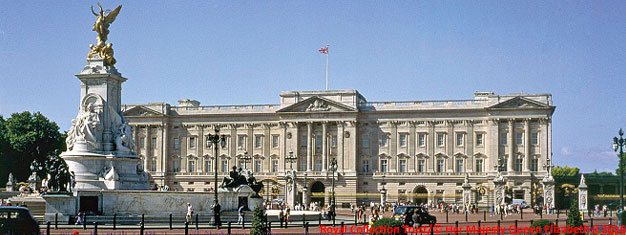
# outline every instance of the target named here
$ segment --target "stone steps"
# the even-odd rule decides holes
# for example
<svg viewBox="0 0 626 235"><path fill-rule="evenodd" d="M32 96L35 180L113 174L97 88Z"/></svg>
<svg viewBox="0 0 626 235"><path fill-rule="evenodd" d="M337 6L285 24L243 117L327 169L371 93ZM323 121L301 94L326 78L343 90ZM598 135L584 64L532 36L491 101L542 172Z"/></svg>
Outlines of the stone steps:
<svg viewBox="0 0 626 235"><path fill-rule="evenodd" d="M38 221L44 221L44 216L46 209L46 205L45 201L41 196L37 195L18 195L9 198L8 201L13 205L17 206L21 205L25 205L29 209L31 213Z"/></svg>

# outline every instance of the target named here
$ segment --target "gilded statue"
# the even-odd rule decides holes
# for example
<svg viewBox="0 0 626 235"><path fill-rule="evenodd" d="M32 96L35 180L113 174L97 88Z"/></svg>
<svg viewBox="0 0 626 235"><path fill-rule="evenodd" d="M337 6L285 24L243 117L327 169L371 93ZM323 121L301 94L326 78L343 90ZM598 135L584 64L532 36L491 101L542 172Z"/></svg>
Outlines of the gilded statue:
<svg viewBox="0 0 626 235"><path fill-rule="evenodd" d="M105 61L105 65L109 66L113 66L116 62L113 56L113 51L111 43L106 43L108 37L109 31L108 29L111 23L115 20L121 9L122 5L120 5L112 11L103 9L100 3L98 3L99 11L98 13L95 12L92 5L91 10L93 15L97 17L93 27L93 31L97 32L97 45L90 44L90 48L91 50L88 54L88 58L91 58L95 55L99 55Z"/></svg>

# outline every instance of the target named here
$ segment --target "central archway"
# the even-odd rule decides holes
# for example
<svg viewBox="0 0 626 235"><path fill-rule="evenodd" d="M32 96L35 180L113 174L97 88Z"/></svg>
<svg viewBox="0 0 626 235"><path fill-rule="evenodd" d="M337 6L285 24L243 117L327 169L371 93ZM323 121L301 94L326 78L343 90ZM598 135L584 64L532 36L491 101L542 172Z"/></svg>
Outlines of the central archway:
<svg viewBox="0 0 626 235"><path fill-rule="evenodd" d="M313 202L317 202L320 206L324 206L325 192L325 187L323 183L319 181L317 181L311 185L311 201Z"/></svg>
<svg viewBox="0 0 626 235"><path fill-rule="evenodd" d="M413 192L413 202L417 205L424 203L422 204L427 204L428 202L428 190L423 186L419 186L415 188Z"/></svg>

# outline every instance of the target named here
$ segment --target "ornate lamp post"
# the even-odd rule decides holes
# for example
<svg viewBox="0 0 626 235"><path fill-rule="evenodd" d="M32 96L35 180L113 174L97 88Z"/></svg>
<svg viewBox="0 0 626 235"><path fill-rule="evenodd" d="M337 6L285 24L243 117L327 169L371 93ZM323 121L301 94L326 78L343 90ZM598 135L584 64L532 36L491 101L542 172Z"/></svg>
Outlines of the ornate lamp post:
<svg viewBox="0 0 626 235"><path fill-rule="evenodd" d="M250 154L246 151L246 153L245 151L243 157L242 157L239 159L244 161L244 169L248 170L247 169L247 163L251 161L252 157L248 155Z"/></svg>
<svg viewBox="0 0 626 235"><path fill-rule="evenodd" d="M619 154L618 156L619 160L619 164L618 168L620 177L620 200L618 212L617 211L618 217L618 226L619 226L623 225L624 221L623 222L624 204L624 179L622 165L623 167L623 153L624 155L623 148L624 146L626 141L623 137L624 133L621 127L618 133L619 135L619 139L618 137L614 137L613 149L616 153L617 152L619 148Z"/></svg>
<svg viewBox="0 0 626 235"><path fill-rule="evenodd" d="M307 176L308 176L307 172L304 172L303 175L304 175L303 188L303 198L302 203L305 210L308 210L309 208L309 202L308 185Z"/></svg>
<svg viewBox="0 0 626 235"><path fill-rule="evenodd" d="M333 225L334 227L336 223L335 218L336 199L335 201L335 173L337 169L337 162L336 158L332 158L330 164L330 170L332 171L331 186L332 184L331 192L330 209L329 213L333 220Z"/></svg>
<svg viewBox="0 0 626 235"><path fill-rule="evenodd" d="M226 139L225 135L219 135L219 127L215 127L215 134L209 134L207 137L208 140L212 145L214 149L215 166L214 167L214 181L215 185L214 192L214 203L212 207L214 214L214 225L219 227L221 224L220 214L221 210L221 206L219 205L218 192L218 148L219 150L218 142L223 149L226 145Z"/></svg>
<svg viewBox="0 0 626 235"><path fill-rule="evenodd" d="M383 173L382 178L382 183L381 181L382 188L380 192L381 194L381 200L380 204L385 208L386 208L385 205L387 199L386 192L387 194L387 190L385 188L385 171L381 172Z"/></svg>

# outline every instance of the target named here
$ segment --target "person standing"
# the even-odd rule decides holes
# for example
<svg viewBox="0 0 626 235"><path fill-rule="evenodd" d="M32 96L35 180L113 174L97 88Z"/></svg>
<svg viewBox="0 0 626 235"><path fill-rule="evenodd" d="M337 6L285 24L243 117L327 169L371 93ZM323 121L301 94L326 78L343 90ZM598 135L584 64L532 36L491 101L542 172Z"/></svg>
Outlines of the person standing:
<svg viewBox="0 0 626 235"><path fill-rule="evenodd" d="M245 223L244 222L244 218L245 214L244 209L245 211L244 207L245 209L244 205L241 205L238 210L238 222L236 223L241 224Z"/></svg>

